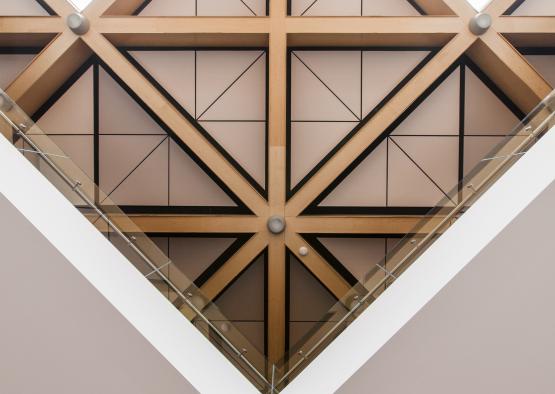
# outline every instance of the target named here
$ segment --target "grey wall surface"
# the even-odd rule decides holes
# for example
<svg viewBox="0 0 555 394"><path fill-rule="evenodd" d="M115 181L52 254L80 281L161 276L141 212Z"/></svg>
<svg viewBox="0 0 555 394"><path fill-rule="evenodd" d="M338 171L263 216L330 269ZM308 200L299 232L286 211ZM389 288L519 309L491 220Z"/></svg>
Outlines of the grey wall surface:
<svg viewBox="0 0 555 394"><path fill-rule="evenodd" d="M125 394L129 393L138 394L188 394L197 392L134 328L6 199L0 194L0 394Z"/></svg>
<svg viewBox="0 0 555 394"><path fill-rule="evenodd" d="M341 394L375 393L382 394L520 394L524 393L545 394L555 393L555 221L555 185L552 184L476 257L453 280L337 391Z"/></svg>

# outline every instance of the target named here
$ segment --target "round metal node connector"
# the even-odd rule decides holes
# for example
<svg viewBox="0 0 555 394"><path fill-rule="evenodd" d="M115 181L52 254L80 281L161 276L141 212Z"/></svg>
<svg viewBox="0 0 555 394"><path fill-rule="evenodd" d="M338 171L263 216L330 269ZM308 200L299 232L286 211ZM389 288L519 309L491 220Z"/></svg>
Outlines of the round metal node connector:
<svg viewBox="0 0 555 394"><path fill-rule="evenodd" d="M281 234L285 229L286 225L284 217L277 215L270 217L267 222L267 227L270 232L274 234Z"/></svg>
<svg viewBox="0 0 555 394"><path fill-rule="evenodd" d="M470 31L477 36L482 35L488 31L492 24L492 19L490 15L486 13L478 13L470 20L469 27Z"/></svg>
<svg viewBox="0 0 555 394"><path fill-rule="evenodd" d="M9 112L13 107L12 101L9 98L5 93L0 93L0 111L5 112Z"/></svg>
<svg viewBox="0 0 555 394"><path fill-rule="evenodd" d="M68 26L74 33L78 35L82 35L88 32L90 25L88 20L83 14L77 13L73 13L67 16L66 22Z"/></svg>

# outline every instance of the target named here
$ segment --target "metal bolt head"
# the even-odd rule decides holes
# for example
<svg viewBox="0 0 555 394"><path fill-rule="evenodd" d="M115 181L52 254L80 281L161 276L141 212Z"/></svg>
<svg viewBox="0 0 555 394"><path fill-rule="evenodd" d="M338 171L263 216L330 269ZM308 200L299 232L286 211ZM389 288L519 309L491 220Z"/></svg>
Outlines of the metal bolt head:
<svg viewBox="0 0 555 394"><path fill-rule="evenodd" d="M13 103L5 93L0 93L0 111L5 112L9 112L13 107Z"/></svg>
<svg viewBox="0 0 555 394"><path fill-rule="evenodd" d="M68 26L74 33L78 35L82 35L88 32L90 25L88 20L83 14L75 12L70 14L66 19L66 22Z"/></svg>
<svg viewBox="0 0 555 394"><path fill-rule="evenodd" d="M478 13L470 20L469 25L469 30L474 34L478 36L482 35L488 31L492 24L492 18L489 14L485 13Z"/></svg>
<svg viewBox="0 0 555 394"><path fill-rule="evenodd" d="M301 246L299 249L299 254L304 257L308 255L309 251L307 247L305 246Z"/></svg>
<svg viewBox="0 0 555 394"><path fill-rule="evenodd" d="M269 231L273 234L281 234L285 229L286 225L285 220L283 216L275 215L269 218L267 222L267 227Z"/></svg>

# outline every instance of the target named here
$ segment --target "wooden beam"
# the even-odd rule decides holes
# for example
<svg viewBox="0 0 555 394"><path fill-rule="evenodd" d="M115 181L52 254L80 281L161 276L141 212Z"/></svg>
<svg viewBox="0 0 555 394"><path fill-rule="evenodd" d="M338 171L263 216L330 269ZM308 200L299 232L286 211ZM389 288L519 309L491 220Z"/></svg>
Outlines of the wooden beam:
<svg viewBox="0 0 555 394"><path fill-rule="evenodd" d="M43 0L56 14L64 18L71 13L75 12L76 10L71 3L67 0ZM94 0L97 1L99 0Z"/></svg>
<svg viewBox="0 0 555 394"><path fill-rule="evenodd" d="M467 0L440 0L457 15L462 18L468 21L468 20L474 16L477 12Z"/></svg>
<svg viewBox="0 0 555 394"><path fill-rule="evenodd" d="M290 46L390 46L394 45L405 46L442 46L461 30L463 23L461 19L456 17L287 17L288 42Z"/></svg>
<svg viewBox="0 0 555 394"><path fill-rule="evenodd" d="M412 47L439 47L444 45L454 37L454 34L446 33L435 33L431 34L427 33L404 33L400 34L396 33L389 33L383 34L377 33L359 34L355 33L349 34L337 34L339 33L327 34L324 33L318 34L295 33L288 35L288 43L290 47L389 47L393 46Z"/></svg>
<svg viewBox="0 0 555 394"><path fill-rule="evenodd" d="M501 15L507 11L517 0L494 0L489 4L488 4L484 11L484 12L488 13L493 16L497 16Z"/></svg>
<svg viewBox="0 0 555 394"><path fill-rule="evenodd" d="M243 34L237 33L233 34L213 33L173 33L169 34L113 33L108 33L104 36L116 46L137 47L241 47L266 47L268 44L268 34Z"/></svg>
<svg viewBox="0 0 555 394"><path fill-rule="evenodd" d="M480 37L482 38L474 44L469 51L469 55L472 59L493 81L498 86L502 89L505 94L526 113L530 111L545 97L553 90L549 84L530 64L504 37L494 31L491 31Z"/></svg>
<svg viewBox="0 0 555 394"><path fill-rule="evenodd" d="M133 10L129 10L130 7L139 2L139 0L94 0L89 4L83 12L86 16L94 20L93 24L96 25L98 18L114 7L113 9L117 10L120 6L122 11L129 11L129 15Z"/></svg>
<svg viewBox="0 0 555 394"><path fill-rule="evenodd" d="M163 18L151 17L103 17L96 21L95 28L116 45L121 46L251 46L268 46L269 18L235 17L227 17L223 18L213 17L167 17Z"/></svg>
<svg viewBox="0 0 555 394"><path fill-rule="evenodd" d="M97 32L91 30L82 38L91 48L123 81L166 125L172 129L177 136L247 205L255 214L260 215L266 213L267 209L266 201L253 187L221 154L211 143L207 141L183 115L133 66L107 39Z"/></svg>
<svg viewBox="0 0 555 394"><path fill-rule="evenodd" d="M115 0L117 1L112 1L112 5L107 8L102 14L113 15L130 15L141 6L144 2L144 0Z"/></svg>
<svg viewBox="0 0 555 394"><path fill-rule="evenodd" d="M283 233L279 236L272 236L269 238L268 253L268 268L267 272L268 278L267 296L268 308L267 324L268 330L268 360L270 364L277 364L283 357L286 350L285 345L286 329L286 302L287 298L286 293L286 250Z"/></svg>
<svg viewBox="0 0 555 394"><path fill-rule="evenodd" d="M19 75L6 90L7 94L25 111L29 114L34 113L67 79L73 73L82 65L91 54L90 50L83 43L79 38L69 31L65 31L56 37Z"/></svg>
<svg viewBox="0 0 555 394"><path fill-rule="evenodd" d="M56 16L25 16L17 17L19 16L12 17L0 16L0 34L24 34L30 36L36 33L48 33L55 34L60 33L66 29L65 21L61 18ZM22 45L19 43L15 43L13 44Z"/></svg>
<svg viewBox="0 0 555 394"><path fill-rule="evenodd" d="M330 265L324 258L297 234L290 230L286 230L285 235L285 242L288 248L307 269L338 299L342 299L350 290L352 286L338 273ZM308 254L305 256L300 256L299 249L305 246L308 250Z"/></svg>
<svg viewBox="0 0 555 394"><path fill-rule="evenodd" d="M456 36L421 69L400 91L325 164L288 202L286 206L286 216L297 216L335 179L346 169L353 159L357 157L435 81L452 64L465 52L476 39L470 32L463 32Z"/></svg>
<svg viewBox="0 0 555 394"><path fill-rule="evenodd" d="M453 35L459 33L465 24L464 20L455 16L433 16L429 17L425 16L400 16L396 17L380 16L364 16L360 17L288 17L286 20L288 34L347 34L351 35L360 34L435 34L441 33Z"/></svg>
<svg viewBox="0 0 555 394"><path fill-rule="evenodd" d="M106 34L150 34L154 35L177 34L268 34L270 27L269 19L265 17L192 17L188 16L178 17L155 17L107 16L98 19L95 23L95 28L99 33Z"/></svg>
<svg viewBox="0 0 555 394"><path fill-rule="evenodd" d="M0 46L5 47L44 47L56 37L56 33L35 33L31 34L25 33L9 33L9 34L0 32Z"/></svg>
<svg viewBox="0 0 555 394"><path fill-rule="evenodd" d="M216 297L259 255L268 246L268 239L264 233L256 234L248 241L216 272L208 280L201 288L202 293L207 299L212 300Z"/></svg>
<svg viewBox="0 0 555 394"><path fill-rule="evenodd" d="M446 3L441 0L413 0L417 5L429 15L454 15L453 10L448 7Z"/></svg>
<svg viewBox="0 0 555 394"><path fill-rule="evenodd" d="M295 217L287 218L287 224L289 229L297 233L324 234L398 234L403 235L409 233L423 218L423 216L359 216L355 217L337 216L301 216Z"/></svg>
<svg viewBox="0 0 555 394"><path fill-rule="evenodd" d="M287 35L286 30L287 0L271 0L269 12L271 21L268 56L269 68L269 87L268 98L269 102L268 125L269 129L268 142L269 165L268 169L269 207L270 214L284 216L284 211L286 195L286 136L287 126L286 122L287 92ZM271 365L276 364L282 359L285 353L286 323L286 258L285 237L283 233L278 235L266 232L269 240L268 253L268 278L267 311L268 360Z"/></svg>
<svg viewBox="0 0 555 394"><path fill-rule="evenodd" d="M262 218L251 216L200 216L178 215L133 215L128 215L135 224L145 233L228 233L232 234L249 233L254 233L265 230L266 226L266 221Z"/></svg>
<svg viewBox="0 0 555 394"><path fill-rule="evenodd" d="M537 16L527 17L500 16L494 20L495 30L500 33L504 33L551 34L555 33L555 16L535 17Z"/></svg>
<svg viewBox="0 0 555 394"><path fill-rule="evenodd" d="M555 46L555 17L551 16L541 17L522 17L502 16L495 19L494 24L496 31L503 34L509 40L513 46L520 47L548 47Z"/></svg>

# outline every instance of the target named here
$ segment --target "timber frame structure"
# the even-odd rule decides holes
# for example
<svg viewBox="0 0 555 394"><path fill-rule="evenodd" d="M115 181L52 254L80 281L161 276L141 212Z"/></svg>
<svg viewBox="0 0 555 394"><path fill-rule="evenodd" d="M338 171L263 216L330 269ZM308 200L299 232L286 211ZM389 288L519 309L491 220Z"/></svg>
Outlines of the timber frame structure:
<svg viewBox="0 0 555 394"><path fill-rule="evenodd" d="M130 215L145 233L250 233L255 234L221 266L201 287L207 297L214 298L246 268L250 262L267 249L268 263L268 359L272 364L282 358L285 350L286 255L288 249L338 298L352 287L300 234L405 234L418 222L418 216L306 216L300 215L357 157L463 54L469 56L506 95L524 112L529 111L553 89L514 47L555 46L555 17L521 17L504 15L518 0L493 0L485 10L493 19L492 28L478 37L468 30L469 21L477 13L466 0L413 0L428 15L409 17L288 17L288 0L270 0L268 17L148 17L132 16L143 0L94 0L83 12L90 21L90 31L79 37L66 26L65 18L75 10L68 0L42 0L57 15L41 17L0 17L0 46L46 46L8 88L7 93L28 113L34 113L58 87L93 54L99 57L227 186L255 214L244 216L222 215ZM287 66L288 47L337 47L360 46L433 46L441 49L401 89L287 201L286 194ZM133 65L119 50L121 46L138 46L267 47L269 67L268 199L264 198L226 159ZM275 214L286 218L286 231L275 236L267 230L267 219ZM308 247L309 253L304 257L298 252L301 246Z"/></svg>

